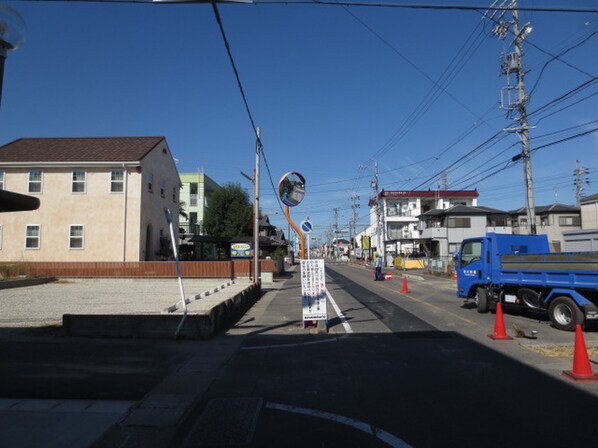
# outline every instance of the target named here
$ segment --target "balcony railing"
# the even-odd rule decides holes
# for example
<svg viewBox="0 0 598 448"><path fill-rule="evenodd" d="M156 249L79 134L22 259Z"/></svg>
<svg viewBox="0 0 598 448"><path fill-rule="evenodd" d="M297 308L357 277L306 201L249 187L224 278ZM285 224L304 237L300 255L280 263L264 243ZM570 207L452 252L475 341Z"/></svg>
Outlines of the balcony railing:
<svg viewBox="0 0 598 448"><path fill-rule="evenodd" d="M188 204L192 207L197 207L198 203L198 194L190 194L190 204Z"/></svg>
<svg viewBox="0 0 598 448"><path fill-rule="evenodd" d="M200 225L196 223L179 223L179 229L182 229L178 232L185 234L199 235L200 233Z"/></svg>

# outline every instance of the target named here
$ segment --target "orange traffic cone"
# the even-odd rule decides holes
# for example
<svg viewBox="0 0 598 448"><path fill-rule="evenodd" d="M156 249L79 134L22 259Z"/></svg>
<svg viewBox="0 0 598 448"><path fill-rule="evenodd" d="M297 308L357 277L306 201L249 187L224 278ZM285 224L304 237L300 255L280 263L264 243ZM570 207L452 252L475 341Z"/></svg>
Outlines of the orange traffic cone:
<svg viewBox="0 0 598 448"><path fill-rule="evenodd" d="M573 363L573 369L570 371L562 371L563 375L568 377L576 381L590 382L591 381L598 381L598 375L593 372L590 363L584 338L581 326L579 323L576 327L575 343Z"/></svg>
<svg viewBox="0 0 598 448"><path fill-rule="evenodd" d="M488 335L489 338L496 340L512 340L512 338L507 335L503 315L502 309L502 305L499 301L496 305L496 315L494 331L493 335Z"/></svg>
<svg viewBox="0 0 598 448"><path fill-rule="evenodd" d="M407 277L405 275L403 278L402 288L401 293L403 293L404 294L409 293Z"/></svg>

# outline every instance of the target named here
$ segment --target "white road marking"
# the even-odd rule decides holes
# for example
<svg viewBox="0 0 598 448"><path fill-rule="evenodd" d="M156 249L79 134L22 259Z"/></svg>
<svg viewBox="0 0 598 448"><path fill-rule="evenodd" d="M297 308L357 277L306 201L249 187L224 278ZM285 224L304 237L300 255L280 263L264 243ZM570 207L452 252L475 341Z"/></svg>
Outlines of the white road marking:
<svg viewBox="0 0 598 448"><path fill-rule="evenodd" d="M346 333L336 338L305 342L281 344L269 345L251 346L241 347L240 350L258 350L263 349L286 348L320 344L334 342L336 342L340 339L344 338L353 333L353 329L348 322L345 316L341 311L337 304L327 289L326 292L327 297L341 321Z"/></svg>
<svg viewBox="0 0 598 448"><path fill-rule="evenodd" d="M356 420L340 415L322 411L269 402L266 404L266 408L300 414L328 420L349 426L373 436L384 442L388 445L395 448L411 448L411 446L399 438L385 431L375 427L367 423Z"/></svg>
<svg viewBox="0 0 598 448"><path fill-rule="evenodd" d="M333 342L337 342L337 341L342 338L347 336L343 335L338 338L327 339L323 340L305 342L267 345L253 346L241 347L240 350L254 350L265 349L282 348L297 347L311 345L321 344Z"/></svg>
<svg viewBox="0 0 598 448"><path fill-rule="evenodd" d="M331 295L328 290L327 288L326 290L326 294L335 311L337 315L340 319L342 324L345 329L346 333L349 334L353 333L353 331L346 318L344 314L343 314Z"/></svg>

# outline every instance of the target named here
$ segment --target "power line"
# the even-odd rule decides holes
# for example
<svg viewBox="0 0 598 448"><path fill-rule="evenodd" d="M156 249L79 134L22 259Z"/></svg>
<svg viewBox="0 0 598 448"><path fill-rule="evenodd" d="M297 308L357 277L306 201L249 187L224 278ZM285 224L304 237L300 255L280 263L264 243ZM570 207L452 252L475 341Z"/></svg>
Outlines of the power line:
<svg viewBox="0 0 598 448"><path fill-rule="evenodd" d="M392 45L371 27L345 7L344 9L370 32L404 60L418 72L433 84L433 85L418 105L401 125L397 131L368 159L368 162L379 158L395 146L415 125L431 107L443 92L479 120L483 120L467 106L446 89L465 65L464 58L470 59L484 40L479 41L475 49L470 50L481 35L483 37L482 29L474 39L472 37L481 25L477 25L439 77L435 80ZM459 63L452 64L459 58ZM463 50L467 45L467 50L463 52Z"/></svg>
<svg viewBox="0 0 598 448"><path fill-rule="evenodd" d="M544 72L548 65L567 53L575 49L588 42L594 35L598 34L598 31L595 31L581 41L575 44L560 52L559 54L552 57L544 64L534 84L529 93L529 97L531 97L538 86ZM587 76L592 77L588 72L584 72Z"/></svg>
<svg viewBox="0 0 598 448"><path fill-rule="evenodd" d="M268 1L266 0L262 3L296 4L314 4L334 6L349 6L362 7L385 8L411 9L434 10L474 11L492 10L499 11L509 10L505 7L480 5L481 6L471 5L449 5L427 4L407 4L398 2L396 3L374 3L352 2L341 2L321 0L275 1ZM528 11L554 13L598 13L598 9L576 8L565 8L561 7L557 8L537 7L520 7L520 11Z"/></svg>
<svg viewBox="0 0 598 448"><path fill-rule="evenodd" d="M257 140L259 140L258 132L245 94L243 86L240 79L239 73L236 66L226 34L223 25L221 17L216 4L216 0L211 0L211 3L224 43L238 86L247 113L253 130Z"/></svg>

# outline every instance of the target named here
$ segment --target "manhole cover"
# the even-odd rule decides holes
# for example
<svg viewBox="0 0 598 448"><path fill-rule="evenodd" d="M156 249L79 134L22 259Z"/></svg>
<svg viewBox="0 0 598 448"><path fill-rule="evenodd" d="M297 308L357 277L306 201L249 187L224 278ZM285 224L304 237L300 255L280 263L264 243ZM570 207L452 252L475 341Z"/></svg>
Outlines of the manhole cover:
<svg viewBox="0 0 598 448"><path fill-rule="evenodd" d="M252 439L263 400L259 398L224 398L220 399L214 399L209 402L200 416L192 431L185 441L183 447L188 448L202 446L237 446L249 444Z"/></svg>

